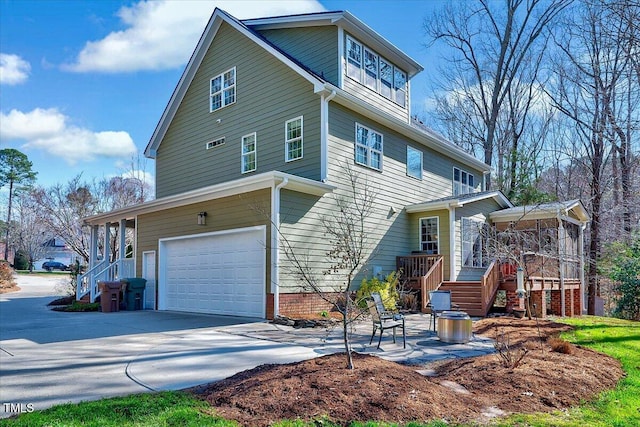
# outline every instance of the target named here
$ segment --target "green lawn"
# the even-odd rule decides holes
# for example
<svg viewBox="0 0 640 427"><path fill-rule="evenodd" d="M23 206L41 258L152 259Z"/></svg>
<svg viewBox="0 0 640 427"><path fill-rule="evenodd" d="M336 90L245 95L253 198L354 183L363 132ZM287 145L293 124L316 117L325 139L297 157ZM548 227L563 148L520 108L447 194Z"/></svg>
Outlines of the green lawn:
<svg viewBox="0 0 640 427"><path fill-rule="evenodd" d="M614 390L603 393L598 400L567 411L550 414L517 415L498 421L497 426L592 426L631 427L640 426L640 323L607 318L585 317L586 318L562 320L578 328L573 332L564 334L564 338L575 343L610 355L620 360L627 375ZM134 395L78 404L60 405L47 410L22 415L16 419L0 420L0 426L142 426L235 426L235 423L216 417L208 405L180 392L164 392ZM278 424L282 427L301 427L307 424L293 421ZM377 422L353 425L356 426L378 426ZM442 422L433 422L430 426L445 427ZM331 425L325 422L319 421L308 425ZM413 427L418 427L418 423L409 425Z"/></svg>

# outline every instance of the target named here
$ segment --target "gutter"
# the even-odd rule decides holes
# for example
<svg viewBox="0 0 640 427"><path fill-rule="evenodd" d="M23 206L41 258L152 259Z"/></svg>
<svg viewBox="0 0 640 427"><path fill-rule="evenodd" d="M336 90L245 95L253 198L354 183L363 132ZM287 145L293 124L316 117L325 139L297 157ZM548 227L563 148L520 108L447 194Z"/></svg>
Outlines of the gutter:
<svg viewBox="0 0 640 427"><path fill-rule="evenodd" d="M271 240L272 244L271 253L271 281L273 288L272 290L274 298L274 308L273 312L274 318L279 315L279 275L280 253L280 229L280 190L286 186L289 181L288 177L284 177L281 183L273 187L272 193L271 210Z"/></svg>

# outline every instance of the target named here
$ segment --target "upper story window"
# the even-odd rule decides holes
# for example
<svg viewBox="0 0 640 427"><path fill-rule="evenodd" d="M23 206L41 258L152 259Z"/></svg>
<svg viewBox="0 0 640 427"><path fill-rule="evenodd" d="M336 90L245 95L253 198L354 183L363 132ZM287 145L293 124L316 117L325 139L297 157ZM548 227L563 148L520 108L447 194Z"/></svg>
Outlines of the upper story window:
<svg viewBox="0 0 640 427"><path fill-rule="evenodd" d="M474 176L467 172L458 168L454 167L453 172L453 194L454 196L472 193L475 192Z"/></svg>
<svg viewBox="0 0 640 427"><path fill-rule="evenodd" d="M370 167L378 170L382 170L383 140L383 135L357 123L356 124L355 151L355 159L356 163Z"/></svg>
<svg viewBox="0 0 640 427"><path fill-rule="evenodd" d="M248 172L255 171L257 166L256 151L257 146L256 142L256 132L242 137L242 146L241 165L242 173L246 173Z"/></svg>
<svg viewBox="0 0 640 427"><path fill-rule="evenodd" d="M438 237L439 221L439 217L420 218L420 244L421 250L429 254L439 254L439 241Z"/></svg>
<svg viewBox="0 0 640 427"><path fill-rule="evenodd" d="M287 162L299 159L303 157L303 117L301 116L285 122L285 158Z"/></svg>
<svg viewBox="0 0 640 427"><path fill-rule="evenodd" d="M210 113L231 104L235 103L236 99L236 69L235 67L211 79L210 84Z"/></svg>
<svg viewBox="0 0 640 427"><path fill-rule="evenodd" d="M407 77L406 73L381 57L375 52L347 35L346 40L347 48L346 74L352 79L366 86L372 90L391 100L404 108L406 107L407 83Z"/></svg>
<svg viewBox="0 0 640 427"><path fill-rule="evenodd" d="M406 162L407 166L407 175L422 180L423 160L423 152L407 145L407 158Z"/></svg>

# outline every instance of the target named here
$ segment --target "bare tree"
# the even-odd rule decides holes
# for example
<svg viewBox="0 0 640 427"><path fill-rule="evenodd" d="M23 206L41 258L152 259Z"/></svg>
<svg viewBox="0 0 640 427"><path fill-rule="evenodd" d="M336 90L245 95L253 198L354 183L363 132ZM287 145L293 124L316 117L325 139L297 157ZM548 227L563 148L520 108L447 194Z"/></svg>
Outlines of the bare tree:
<svg viewBox="0 0 640 427"><path fill-rule="evenodd" d="M302 289L307 292L312 292L318 295L340 313L342 318L342 329L348 369L354 369L350 339L350 330L352 323L361 313L352 297L353 292L357 286L355 279L357 275L366 265L374 252L375 242L371 237L367 221L374 212L376 193L363 177L346 164L343 175L347 184L341 194L334 196L332 212L319 218L322 231L328 240L328 250L325 255L327 268L318 268L317 260L313 260L306 250L296 246L279 230L282 251L288 262L288 273L300 280Z"/></svg>
<svg viewBox="0 0 640 427"><path fill-rule="evenodd" d="M35 261L42 258L46 255L47 251L45 243L53 237L49 231L40 214L40 210L28 193L23 193L16 199L17 215L16 228L14 232L14 241L17 249L27 255L29 260L29 271L33 271Z"/></svg>
<svg viewBox="0 0 640 427"><path fill-rule="evenodd" d="M500 188L511 194L518 182L515 169L528 120L533 108L540 67L547 43L547 31L561 11L569 4L570 0L545 1L539 0L505 0L502 5L486 0L477 0L472 2L452 2L425 22L424 27L432 43L441 41L454 53L449 59L446 74L449 80L442 88L446 94L444 99L453 94L454 102L440 101L440 116L445 122L450 121L448 129L458 129L460 133L453 135L454 141L461 141L469 148L481 147L485 163L494 166L498 162L498 177L502 177L505 182L498 182Z"/></svg>

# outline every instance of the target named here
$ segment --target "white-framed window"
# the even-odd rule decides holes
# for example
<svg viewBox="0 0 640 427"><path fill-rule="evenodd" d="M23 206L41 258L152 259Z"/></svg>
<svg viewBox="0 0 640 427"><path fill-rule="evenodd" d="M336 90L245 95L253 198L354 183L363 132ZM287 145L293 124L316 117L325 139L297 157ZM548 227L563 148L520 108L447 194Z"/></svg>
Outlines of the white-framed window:
<svg viewBox="0 0 640 427"><path fill-rule="evenodd" d="M236 99L236 68L234 67L212 78L210 82L210 113L231 104L235 103Z"/></svg>
<svg viewBox="0 0 640 427"><path fill-rule="evenodd" d="M382 170L383 142L383 135L356 122L355 151L355 162L359 164L373 168L378 170Z"/></svg>
<svg viewBox="0 0 640 427"><path fill-rule="evenodd" d="M360 82L361 80L362 58L362 45L350 37L347 36L347 75L352 78Z"/></svg>
<svg viewBox="0 0 640 427"><path fill-rule="evenodd" d="M213 140L206 143L206 149L208 150L213 148L224 144L225 142L225 138L223 137Z"/></svg>
<svg viewBox="0 0 640 427"><path fill-rule="evenodd" d="M439 254L439 217L427 217L420 219L420 247L421 251L431 254Z"/></svg>
<svg viewBox="0 0 640 427"><path fill-rule="evenodd" d="M394 67L394 82L395 96L394 101L403 107L405 107L406 101L406 85L407 79L405 73L397 68Z"/></svg>
<svg viewBox="0 0 640 427"><path fill-rule="evenodd" d="M393 87L393 66L389 63L384 60L385 59L380 58L379 62L380 66L380 94L389 99L392 99Z"/></svg>
<svg viewBox="0 0 640 427"><path fill-rule="evenodd" d="M473 267L482 268L487 266L487 260L485 256L485 235L484 231L486 226L485 222L477 219L464 217L461 219L462 261L463 266L468 267Z"/></svg>
<svg viewBox="0 0 640 427"><path fill-rule="evenodd" d="M461 169L454 167L453 170L453 196L468 194L475 192L475 184L473 175Z"/></svg>
<svg viewBox="0 0 640 427"><path fill-rule="evenodd" d="M384 59L377 53L371 49L347 35L346 38L346 73L348 77L364 85L374 91L391 100L402 107L406 109L407 83L407 74L403 71Z"/></svg>
<svg viewBox="0 0 640 427"><path fill-rule="evenodd" d="M410 146L407 146L407 157L406 161L407 169L407 175L418 179L422 181L423 159L423 155L422 151L414 148Z"/></svg>
<svg viewBox="0 0 640 427"><path fill-rule="evenodd" d="M378 55L366 48L364 50L364 84L368 87L375 91L378 91Z"/></svg>
<svg viewBox="0 0 640 427"><path fill-rule="evenodd" d="M285 126L285 159L287 162L303 158L303 116L301 116L296 118L286 121Z"/></svg>
<svg viewBox="0 0 640 427"><path fill-rule="evenodd" d="M255 171L257 166L256 151L257 146L256 133L253 133L242 137L242 145L241 165L242 173L245 173Z"/></svg>

